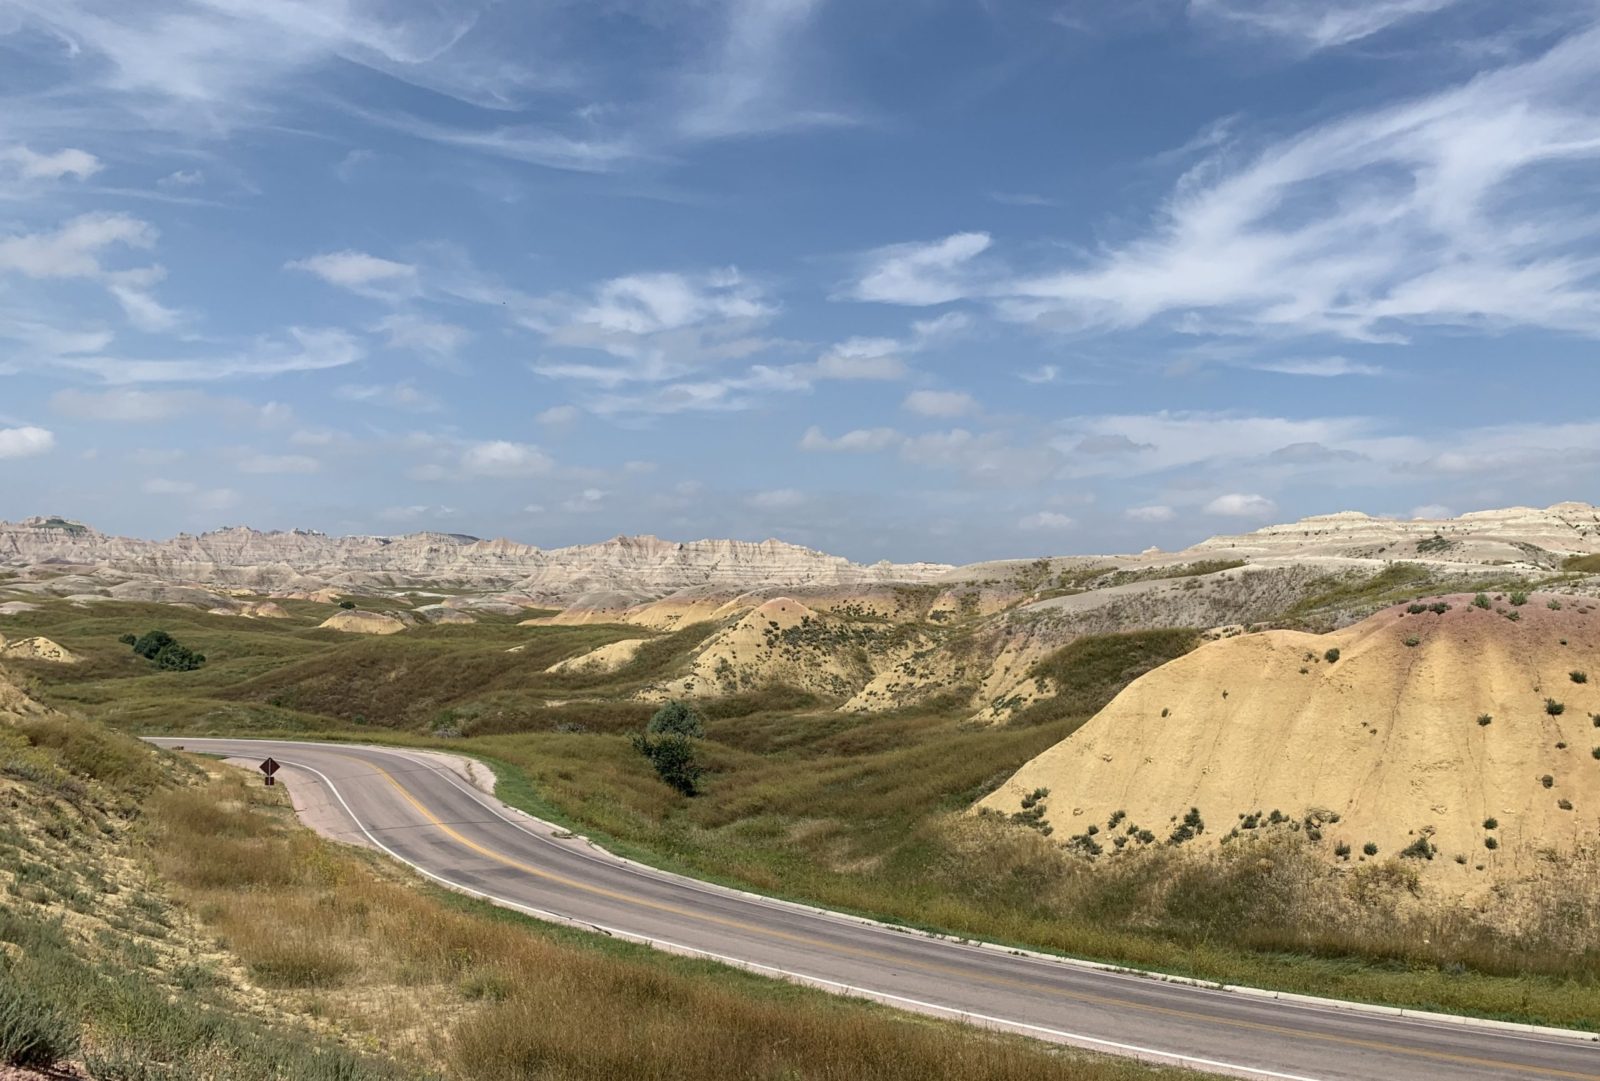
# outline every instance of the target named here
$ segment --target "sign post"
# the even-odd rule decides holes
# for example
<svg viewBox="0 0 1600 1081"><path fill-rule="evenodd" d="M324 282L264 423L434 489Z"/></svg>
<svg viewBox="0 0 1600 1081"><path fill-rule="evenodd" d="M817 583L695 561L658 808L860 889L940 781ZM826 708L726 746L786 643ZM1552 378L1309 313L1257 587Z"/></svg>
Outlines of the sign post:
<svg viewBox="0 0 1600 1081"><path fill-rule="evenodd" d="M265 776L265 784L271 786L275 784L274 775L280 768L279 764L269 756L258 767Z"/></svg>

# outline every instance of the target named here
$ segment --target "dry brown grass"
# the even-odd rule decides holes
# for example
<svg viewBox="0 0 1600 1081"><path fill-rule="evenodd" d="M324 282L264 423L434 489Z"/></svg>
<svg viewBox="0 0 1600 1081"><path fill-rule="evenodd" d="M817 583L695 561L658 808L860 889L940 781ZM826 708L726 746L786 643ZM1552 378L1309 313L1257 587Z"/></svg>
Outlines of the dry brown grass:
<svg viewBox="0 0 1600 1081"><path fill-rule="evenodd" d="M162 794L151 806L151 850L160 869L260 984L303 994L323 1016L375 1039L384 1050L419 1053L452 1076L493 1081L716 1078L897 1081L949 1078L1005 1080L1142 1081L1193 1076L1047 1048L1027 1041L915 1018L714 966L557 931L439 894L369 857L325 843L293 823L272 793L225 776L202 788Z"/></svg>

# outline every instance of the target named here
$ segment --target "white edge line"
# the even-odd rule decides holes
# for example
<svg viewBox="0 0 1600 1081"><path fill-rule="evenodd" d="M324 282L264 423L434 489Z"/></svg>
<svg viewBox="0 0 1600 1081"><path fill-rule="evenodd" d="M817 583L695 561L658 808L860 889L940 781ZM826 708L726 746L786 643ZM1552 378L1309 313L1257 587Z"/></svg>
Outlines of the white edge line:
<svg viewBox="0 0 1600 1081"><path fill-rule="evenodd" d="M943 1015L983 1027L1049 1038L1059 1042L1092 1049L1107 1049L1121 1056L1186 1066L1222 1070L1244 1077L1263 1077L1283 1081L1315 1081L1319 1079L1158 1050L995 1017L851 985L785 969L731 957L542 910L457 883L403 857L378 840L355 814L334 783L321 771L302 763L287 762L283 764L314 774L328 787L350 818L374 846L398 862L455 891L546 920L573 927L598 931L607 935L683 955L707 959L754 972L774 974L789 981L813 986L847 996L864 998L905 1007L909 1010Z"/></svg>
<svg viewBox="0 0 1600 1081"><path fill-rule="evenodd" d="M550 844L558 838L539 836L511 816L519 816L554 832L567 833L609 859L656 877L718 896L734 896L761 903L871 927L885 932L912 935L1043 962L1110 974L1187 986L1209 991L1279 1001L1287 1005L1384 1016L1424 1024L1441 1024L1491 1030L1505 1033L1591 1043L1600 1042L1600 1033L1316 996L1237 985L1095 961L979 940L904 925L890 924L867 917L706 882L616 855L586 836L509 805L462 782L448 766L429 767L505 822L539 840ZM328 749L365 749L407 758L411 752L464 758L470 756L432 749L308 740L213 737L198 737L192 742L274 743ZM183 741L184 737L145 737L149 740Z"/></svg>

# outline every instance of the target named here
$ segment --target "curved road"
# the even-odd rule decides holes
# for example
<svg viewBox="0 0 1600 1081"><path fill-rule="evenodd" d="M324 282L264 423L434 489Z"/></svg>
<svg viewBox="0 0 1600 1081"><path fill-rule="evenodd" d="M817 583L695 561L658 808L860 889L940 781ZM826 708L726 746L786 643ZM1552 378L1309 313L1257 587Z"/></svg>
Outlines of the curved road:
<svg viewBox="0 0 1600 1081"><path fill-rule="evenodd" d="M572 835L515 811L466 782L437 756L389 748L272 740L154 739L159 745L257 762L269 755L283 765L280 777L325 831L368 843L440 882L529 913L936 1015L952 1016L1064 1043L1239 1077L1285 1081L1492 1081L1552 1079L1600 1081L1600 1043L1507 1026L1495 1028L1330 1007L1179 983L919 934L719 887L621 860Z"/></svg>

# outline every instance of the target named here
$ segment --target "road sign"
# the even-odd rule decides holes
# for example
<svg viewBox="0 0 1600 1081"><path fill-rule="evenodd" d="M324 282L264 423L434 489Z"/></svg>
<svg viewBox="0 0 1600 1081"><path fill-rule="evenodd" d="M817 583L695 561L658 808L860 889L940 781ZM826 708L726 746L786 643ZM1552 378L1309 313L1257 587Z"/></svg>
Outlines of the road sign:
<svg viewBox="0 0 1600 1081"><path fill-rule="evenodd" d="M265 782L268 786L275 784L274 775L280 769L279 765L273 758L269 757L262 762L258 768L265 774Z"/></svg>

